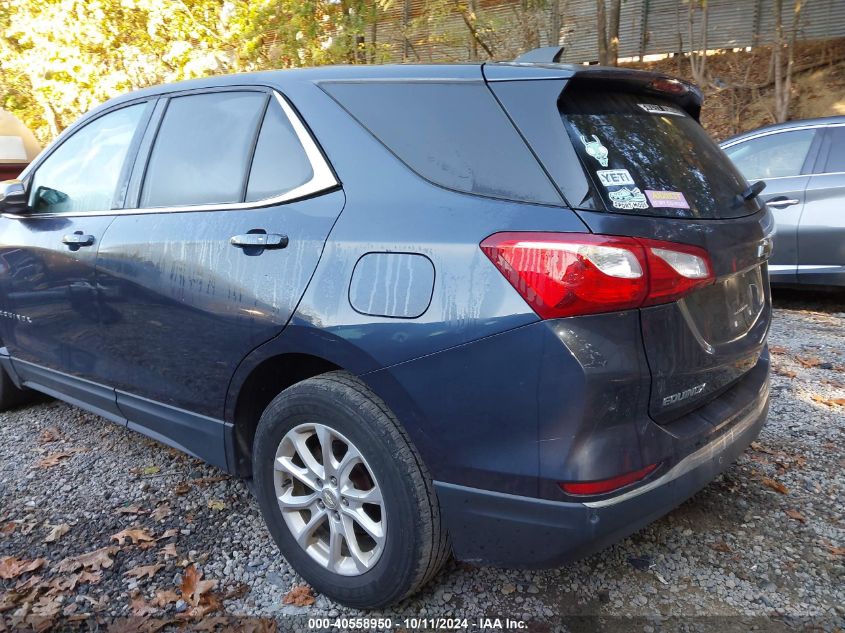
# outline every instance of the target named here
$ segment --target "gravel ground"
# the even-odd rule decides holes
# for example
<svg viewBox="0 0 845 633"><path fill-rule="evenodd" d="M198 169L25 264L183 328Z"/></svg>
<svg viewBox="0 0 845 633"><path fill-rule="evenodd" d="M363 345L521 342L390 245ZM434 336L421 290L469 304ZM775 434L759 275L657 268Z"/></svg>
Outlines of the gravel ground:
<svg viewBox="0 0 845 633"><path fill-rule="evenodd" d="M259 630L307 628L307 617L392 616L394 627L417 628L404 617L467 617L469 630L484 629L480 616L525 621L529 630L631 630L648 632L693 626L692 630L778 630L808 626L812 618L821 631L845 630L845 408L833 400L845 398L845 296L776 295L776 314L770 338L774 363L771 414L759 440L721 477L669 515L617 545L573 565L549 571L512 571L452 563L421 593L387 614L367 614L338 606L323 596L312 596L278 553L244 484L207 465L76 408L52 400L0 415L0 631L33 627L64 629L71 625L147 632L187 623L192 630L232 629ZM27 560L37 569L19 574Z"/></svg>

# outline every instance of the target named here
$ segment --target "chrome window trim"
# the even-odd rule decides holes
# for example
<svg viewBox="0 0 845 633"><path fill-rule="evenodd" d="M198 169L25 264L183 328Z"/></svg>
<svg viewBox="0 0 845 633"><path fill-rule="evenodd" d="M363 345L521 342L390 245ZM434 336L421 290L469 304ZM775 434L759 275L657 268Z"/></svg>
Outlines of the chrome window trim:
<svg viewBox="0 0 845 633"><path fill-rule="evenodd" d="M251 202L242 202L161 207L132 208L87 212L74 211L70 212L26 214L3 213L2 217L13 219L24 219L70 217L89 217L123 215L135 215L157 213L181 213L252 209L278 205L307 197L335 188L340 185L326 159L302 120L279 92L270 90L285 114L305 152L313 171L312 178L298 187L277 196Z"/></svg>

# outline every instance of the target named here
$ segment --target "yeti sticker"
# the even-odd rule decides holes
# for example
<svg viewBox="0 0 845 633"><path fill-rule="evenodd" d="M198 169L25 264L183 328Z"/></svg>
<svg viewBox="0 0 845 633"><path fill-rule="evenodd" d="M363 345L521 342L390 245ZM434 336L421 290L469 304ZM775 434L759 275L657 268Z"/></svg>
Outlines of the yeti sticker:
<svg viewBox="0 0 845 633"><path fill-rule="evenodd" d="M582 135L580 137L587 153L589 155L597 160L601 166L606 167L608 166L608 150L601 142L597 136L593 134L592 136L593 140L591 141Z"/></svg>
<svg viewBox="0 0 845 633"><path fill-rule="evenodd" d="M608 195L612 203L614 208L626 210L639 209L648 209L649 207L646 197L638 187L624 187L614 191L610 191Z"/></svg>

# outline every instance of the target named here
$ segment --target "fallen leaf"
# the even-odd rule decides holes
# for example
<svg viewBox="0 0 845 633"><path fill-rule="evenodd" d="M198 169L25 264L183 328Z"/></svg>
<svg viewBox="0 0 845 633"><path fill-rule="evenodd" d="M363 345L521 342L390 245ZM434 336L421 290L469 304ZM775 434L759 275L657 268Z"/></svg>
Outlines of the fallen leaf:
<svg viewBox="0 0 845 633"><path fill-rule="evenodd" d="M163 547L158 554L166 560L170 558L176 558L178 555L176 549L175 543L171 543Z"/></svg>
<svg viewBox="0 0 845 633"><path fill-rule="evenodd" d="M768 477L762 477L762 483L766 486L779 493L785 495L789 492L787 487L783 484L775 480Z"/></svg>
<svg viewBox="0 0 845 633"><path fill-rule="evenodd" d="M70 529L70 525L63 523L61 524L51 526L51 529L47 536L45 537L44 542L49 543L55 542L68 532Z"/></svg>
<svg viewBox="0 0 845 633"><path fill-rule="evenodd" d="M170 506L167 502L156 507L156 509L152 512L151 517L156 521L162 521L166 517L170 515L171 511Z"/></svg>
<svg viewBox="0 0 845 633"><path fill-rule="evenodd" d="M202 580L202 573L196 569L195 565L191 564L184 572L181 587L182 596L185 601L194 606L199 605L203 596L213 589L217 585L217 580Z"/></svg>
<svg viewBox="0 0 845 633"><path fill-rule="evenodd" d="M112 556L120 549L115 546L109 546L84 554L74 557L68 557L59 562L55 570L60 573L72 573L82 568L85 568L91 571L97 571L110 568L113 564Z"/></svg>
<svg viewBox="0 0 845 633"><path fill-rule="evenodd" d="M179 532L176 528L171 528L166 530L163 534L156 539L156 541L160 541L171 537L178 536Z"/></svg>
<svg viewBox="0 0 845 633"><path fill-rule="evenodd" d="M118 514L146 514L149 512L136 504L131 505L120 508L115 511Z"/></svg>
<svg viewBox="0 0 845 633"><path fill-rule="evenodd" d="M733 550L728 544L723 541L717 541L711 544L711 548L717 551L725 553L731 553Z"/></svg>
<svg viewBox="0 0 845 633"><path fill-rule="evenodd" d="M38 443L43 444L49 443L63 439L62 433L55 427L48 427L39 434Z"/></svg>
<svg viewBox="0 0 845 633"><path fill-rule="evenodd" d="M12 556L8 556L0 559L0 579L10 579L15 578L25 573L34 571L44 565L47 561L43 558L38 558L33 560L19 559Z"/></svg>
<svg viewBox="0 0 845 633"><path fill-rule="evenodd" d="M0 526L0 536L8 536L14 533L16 529L17 525L15 522L11 521Z"/></svg>
<svg viewBox="0 0 845 633"><path fill-rule="evenodd" d="M210 499L207 504L210 509L217 511L221 511L226 509L226 505L224 501L215 499Z"/></svg>
<svg viewBox="0 0 845 633"><path fill-rule="evenodd" d="M51 454L37 462L34 468L47 469L58 465L62 461L71 457L74 454L70 452L60 452Z"/></svg>
<svg viewBox="0 0 845 633"><path fill-rule="evenodd" d="M797 372L780 366L774 366L774 372L779 375L784 376L788 378L793 378L797 377Z"/></svg>
<svg viewBox="0 0 845 633"><path fill-rule="evenodd" d="M845 407L845 398L828 398L820 395L812 394L811 399L815 401L832 407L835 406L840 406Z"/></svg>
<svg viewBox="0 0 845 633"><path fill-rule="evenodd" d="M180 599L180 595L175 590L160 590L156 591L155 595L150 604L160 608L164 608L170 604L175 604Z"/></svg>
<svg viewBox="0 0 845 633"><path fill-rule="evenodd" d="M128 617L116 619L110 622L108 628L108 633L156 633L162 629L174 623L173 619L159 618L153 618Z"/></svg>
<svg viewBox="0 0 845 633"><path fill-rule="evenodd" d="M154 537L148 533L145 529L137 528L133 528L131 529L125 529L111 536L111 540L116 540L119 545L123 545L127 539L130 539L133 544L135 544L146 541L155 541Z"/></svg>
<svg viewBox="0 0 845 633"><path fill-rule="evenodd" d="M813 368L823 364L822 360L816 357L803 357L795 355L795 360L805 368Z"/></svg>
<svg viewBox="0 0 845 633"><path fill-rule="evenodd" d="M152 475L156 474L160 472L160 467L158 466L148 466L142 469L142 473L145 475Z"/></svg>
<svg viewBox="0 0 845 633"><path fill-rule="evenodd" d="M191 489L191 485L185 481L174 486L173 490L174 494L179 495L183 495L188 493Z"/></svg>
<svg viewBox="0 0 845 633"><path fill-rule="evenodd" d="M132 611L132 615L136 617L146 617L154 614L158 612L159 609L146 603L142 596L132 600L130 606Z"/></svg>
<svg viewBox="0 0 845 633"><path fill-rule="evenodd" d="M227 476L210 476L208 477L203 477L194 479L190 482L198 486L207 486L228 480L230 478Z"/></svg>
<svg viewBox="0 0 845 633"><path fill-rule="evenodd" d="M796 510L792 509L786 509L785 512L789 517L802 523L806 523L807 519L802 513Z"/></svg>
<svg viewBox="0 0 845 633"><path fill-rule="evenodd" d="M284 596L283 603L286 604L291 604L295 606L302 607L308 606L314 603L315 599L310 588L305 585L299 585L294 587Z"/></svg>
<svg viewBox="0 0 845 633"><path fill-rule="evenodd" d="M776 345L773 345L769 346L769 351L773 354L778 354L783 355L788 353L788 351L784 347Z"/></svg>
<svg viewBox="0 0 845 633"><path fill-rule="evenodd" d="M758 452L769 454L774 454L774 451L764 446L758 442L754 441L750 445L752 449Z"/></svg>
<svg viewBox="0 0 845 633"><path fill-rule="evenodd" d="M136 567L124 573L124 576L128 576L133 577L139 580L146 576L151 579L165 565L159 564L154 564L152 565Z"/></svg>

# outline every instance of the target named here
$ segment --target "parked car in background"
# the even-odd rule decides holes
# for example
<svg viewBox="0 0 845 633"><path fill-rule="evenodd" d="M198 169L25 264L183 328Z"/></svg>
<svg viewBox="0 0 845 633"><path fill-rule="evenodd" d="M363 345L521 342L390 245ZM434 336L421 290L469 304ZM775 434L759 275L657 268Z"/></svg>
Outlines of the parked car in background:
<svg viewBox="0 0 845 633"><path fill-rule="evenodd" d="M19 179L0 186L0 405L7 406L23 387L46 392L204 459L238 476L250 477L268 528L286 559L317 591L354 607L381 607L407 597L434 575L450 554L475 563L528 567L556 566L615 542L679 505L727 467L759 433L768 412L770 299L767 267L773 216L698 123L702 95L690 84L648 72L550 64L491 63L482 65L329 67L216 77L141 90L109 101L69 128Z"/></svg>
<svg viewBox="0 0 845 633"><path fill-rule="evenodd" d="M23 170L40 152L41 148L33 133L16 117L7 111L0 109L0 181L10 179L17 178Z"/></svg>
<svg viewBox="0 0 845 633"><path fill-rule="evenodd" d="M776 221L776 240L769 268L772 284L830 286L845 287L845 116L796 121L760 128L721 142L722 148L749 181L765 180L766 187L761 197L773 211Z"/></svg>

